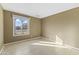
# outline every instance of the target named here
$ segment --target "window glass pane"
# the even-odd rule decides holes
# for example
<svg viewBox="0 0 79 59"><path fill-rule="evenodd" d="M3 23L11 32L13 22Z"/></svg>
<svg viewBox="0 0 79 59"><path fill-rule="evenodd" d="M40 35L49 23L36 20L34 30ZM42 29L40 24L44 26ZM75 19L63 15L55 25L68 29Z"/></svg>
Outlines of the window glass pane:
<svg viewBox="0 0 79 59"><path fill-rule="evenodd" d="M21 30L22 23L20 19L16 19L15 24L16 29L14 30L18 31L16 30Z"/></svg>
<svg viewBox="0 0 79 59"><path fill-rule="evenodd" d="M22 30L27 30L27 20L23 20L22 23Z"/></svg>

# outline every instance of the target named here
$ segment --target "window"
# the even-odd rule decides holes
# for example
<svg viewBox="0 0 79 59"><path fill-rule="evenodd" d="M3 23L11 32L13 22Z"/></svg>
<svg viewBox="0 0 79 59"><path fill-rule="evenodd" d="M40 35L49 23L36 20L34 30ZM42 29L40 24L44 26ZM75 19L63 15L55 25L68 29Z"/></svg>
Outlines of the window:
<svg viewBox="0 0 79 59"><path fill-rule="evenodd" d="M27 17L17 15L13 15L13 36L20 36L25 35L29 35L29 20L31 20Z"/></svg>

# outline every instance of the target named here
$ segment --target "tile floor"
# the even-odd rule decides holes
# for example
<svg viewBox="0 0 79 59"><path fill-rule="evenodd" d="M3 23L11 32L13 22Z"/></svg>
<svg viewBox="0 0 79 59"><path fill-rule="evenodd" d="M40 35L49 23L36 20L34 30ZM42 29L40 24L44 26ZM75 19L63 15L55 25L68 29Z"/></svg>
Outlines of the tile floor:
<svg viewBox="0 0 79 59"><path fill-rule="evenodd" d="M2 55L64 55L62 54L69 55L75 55L73 54L79 55L79 50L76 50L64 47L64 46L54 44L54 43L49 41L42 38L35 38L32 40L27 41L27 39L25 39L25 40L12 43L6 44L4 45L4 49L2 53ZM52 45L52 43L53 43L53 44Z"/></svg>
<svg viewBox="0 0 79 59"><path fill-rule="evenodd" d="M33 40L27 40L27 39L20 41L7 44L5 44L4 49L2 55L27 55L31 54L29 51L30 44L31 45L34 43L41 41L46 41L44 40L39 38L38 37L36 41L36 38L33 38Z"/></svg>

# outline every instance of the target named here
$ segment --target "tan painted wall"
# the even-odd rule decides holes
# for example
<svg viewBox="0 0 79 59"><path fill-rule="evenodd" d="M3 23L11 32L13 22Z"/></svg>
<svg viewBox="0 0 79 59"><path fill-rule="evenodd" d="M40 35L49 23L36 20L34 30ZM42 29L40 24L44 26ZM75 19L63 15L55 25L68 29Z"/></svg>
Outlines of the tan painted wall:
<svg viewBox="0 0 79 59"><path fill-rule="evenodd" d="M79 47L78 43L79 41L79 8L74 8L76 9L72 9L58 14L52 15L43 19L42 19L42 23L41 22L41 20L40 20L37 18L31 17L30 26L30 35L27 36L13 37L13 27L12 22L13 24L11 16L11 12L7 11L4 11L4 42L6 43L15 41L22 40L28 38L40 36L42 32L42 35L42 36L46 37L50 40L52 41L56 41L56 36L58 36L62 41L63 39L63 43L66 44L67 44L77 47ZM42 24L42 30L41 32L41 25Z"/></svg>
<svg viewBox="0 0 79 59"><path fill-rule="evenodd" d="M2 48L3 42L3 10L0 4L0 50Z"/></svg>
<svg viewBox="0 0 79 59"><path fill-rule="evenodd" d="M45 37L49 38L49 40L54 41L56 41L56 36L57 36L61 39L62 39L64 44L68 44L79 48L79 8L74 8L76 9L72 9L58 14L52 15L43 19L42 20L42 30L43 34L41 34Z"/></svg>
<svg viewBox="0 0 79 59"><path fill-rule="evenodd" d="M32 17L28 16L28 17L32 18L30 20L30 35L22 36L17 37L13 37L13 23L12 25L13 22L12 17L12 13L14 14L18 14L13 12L8 11L4 11L4 42L6 43L20 40L27 39L25 38L37 37L41 35L41 21L37 18ZM20 15L21 15L23 14L19 14L19 16ZM24 16L26 16L25 14Z"/></svg>

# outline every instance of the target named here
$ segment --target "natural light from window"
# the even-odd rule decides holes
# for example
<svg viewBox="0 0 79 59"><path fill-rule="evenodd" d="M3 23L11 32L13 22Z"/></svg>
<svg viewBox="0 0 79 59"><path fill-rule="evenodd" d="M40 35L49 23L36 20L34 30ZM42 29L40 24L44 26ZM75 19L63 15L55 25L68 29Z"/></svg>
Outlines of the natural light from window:
<svg viewBox="0 0 79 59"><path fill-rule="evenodd" d="M17 15L13 15L13 35L16 36L26 35L29 34L29 18L22 16Z"/></svg>

